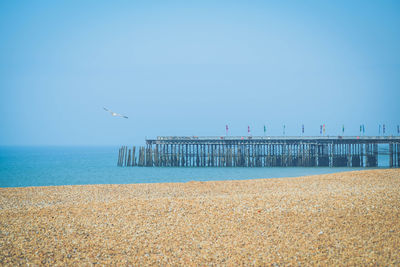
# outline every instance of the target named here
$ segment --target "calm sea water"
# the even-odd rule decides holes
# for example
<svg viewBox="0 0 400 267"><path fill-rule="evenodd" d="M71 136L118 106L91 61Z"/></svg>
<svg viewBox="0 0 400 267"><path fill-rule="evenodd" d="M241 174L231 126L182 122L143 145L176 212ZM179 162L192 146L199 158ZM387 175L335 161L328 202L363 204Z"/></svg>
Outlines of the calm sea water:
<svg viewBox="0 0 400 267"><path fill-rule="evenodd" d="M194 181L231 180L240 180L262 178L294 177L299 176L321 174L363 169L361 168L314 168L296 167L282 168L278 167L268 168L197 168L191 167L183 168L161 167L128 167L122 168L116 166L118 151L118 147L0 147L0 187L13 187L92 184L120 184L143 183L181 182Z"/></svg>

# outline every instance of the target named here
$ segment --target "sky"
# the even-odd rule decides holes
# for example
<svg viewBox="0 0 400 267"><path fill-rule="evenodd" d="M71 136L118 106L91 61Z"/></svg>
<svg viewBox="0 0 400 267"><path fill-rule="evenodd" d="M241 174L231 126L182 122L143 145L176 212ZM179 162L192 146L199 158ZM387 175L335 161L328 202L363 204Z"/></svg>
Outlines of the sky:
<svg viewBox="0 0 400 267"><path fill-rule="evenodd" d="M223 136L228 124L230 136L246 136L249 125L253 136L264 135L264 124L268 135L282 135L285 124L285 135L295 136L301 134L301 124L305 126L305 135L319 135L320 125L326 124L326 135L340 135L344 124L344 135L359 135L360 124L365 124L365 135L379 135L379 124L385 124L387 135L396 135L400 117L400 1L196 1L20 1L0 0L0 133L0 145L143 145L146 138L168 135L177 136ZM112 116L103 107L128 116L129 120Z"/></svg>

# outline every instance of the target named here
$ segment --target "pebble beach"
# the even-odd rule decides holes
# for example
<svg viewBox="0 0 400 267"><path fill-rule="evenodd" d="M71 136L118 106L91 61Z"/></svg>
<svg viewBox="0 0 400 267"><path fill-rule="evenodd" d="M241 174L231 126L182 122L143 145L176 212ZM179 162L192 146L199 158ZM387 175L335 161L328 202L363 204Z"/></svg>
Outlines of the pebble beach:
<svg viewBox="0 0 400 267"><path fill-rule="evenodd" d="M265 179L252 180L148 184L64 186L6 188L0 188L0 266L28 265L127 265L135 266L162 265L187 266L210 265L245 266L320 265L400 265L400 169L380 169L291 178Z"/></svg>

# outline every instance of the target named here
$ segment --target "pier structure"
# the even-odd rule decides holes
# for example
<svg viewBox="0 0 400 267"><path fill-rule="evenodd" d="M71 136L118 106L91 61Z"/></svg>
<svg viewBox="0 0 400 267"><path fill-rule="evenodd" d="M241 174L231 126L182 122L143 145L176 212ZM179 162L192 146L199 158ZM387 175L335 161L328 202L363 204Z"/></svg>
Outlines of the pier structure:
<svg viewBox="0 0 400 267"><path fill-rule="evenodd" d="M134 147L122 146L119 150L117 166L178 167L310 167L378 167L378 155L389 155L389 167L400 167L400 137L396 136L318 136L314 137L308 136L297 137L277 136L231 137L196 137L161 136L154 139L147 139L144 147Z"/></svg>

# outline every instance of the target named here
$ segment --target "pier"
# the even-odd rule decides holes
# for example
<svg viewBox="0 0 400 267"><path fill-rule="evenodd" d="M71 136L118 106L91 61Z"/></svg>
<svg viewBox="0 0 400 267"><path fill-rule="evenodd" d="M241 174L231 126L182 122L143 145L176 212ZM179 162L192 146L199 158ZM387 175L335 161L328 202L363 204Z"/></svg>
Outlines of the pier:
<svg viewBox="0 0 400 267"><path fill-rule="evenodd" d="M389 167L400 167L400 136L305 136L299 137L277 136L251 136L241 137L223 136L219 137L175 136L161 136L154 139L146 139L146 146L140 147L134 147L122 146L119 150L117 166L176 167L308 167L378 167L378 155L387 155L389 159Z"/></svg>

